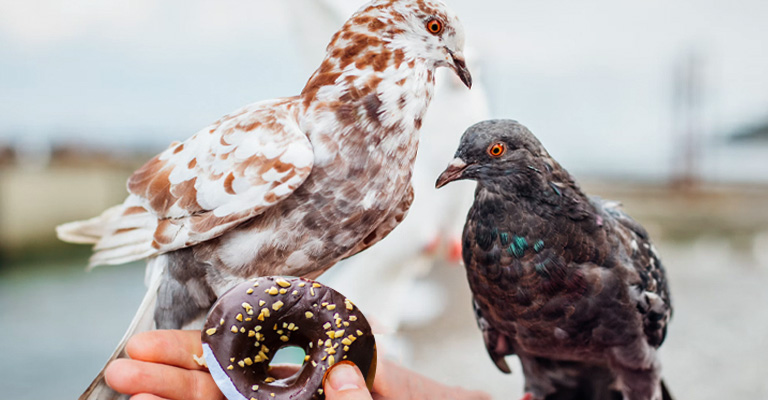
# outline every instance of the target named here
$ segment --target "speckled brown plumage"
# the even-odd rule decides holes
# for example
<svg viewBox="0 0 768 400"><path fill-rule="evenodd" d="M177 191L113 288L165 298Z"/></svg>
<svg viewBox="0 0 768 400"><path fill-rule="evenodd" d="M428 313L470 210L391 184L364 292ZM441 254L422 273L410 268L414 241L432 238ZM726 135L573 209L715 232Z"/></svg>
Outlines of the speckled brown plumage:
<svg viewBox="0 0 768 400"><path fill-rule="evenodd" d="M129 195L125 202L90 220L61 225L57 231L62 240L95 244L90 265L117 264L148 258L148 293L128 333L140 328L181 328L204 314L218 295L241 280L260 275L284 275L316 277L338 261L370 246L388 234L404 216L412 200L411 176L418 142L418 131L432 96L436 68L451 67L469 87L472 81L463 59L464 32L456 15L438 0L376 0L362 7L333 37L324 59L298 96L255 103L227 115L181 143L175 143L135 172L128 182ZM441 30L433 32L426 28L430 21L440 21Z"/></svg>
<svg viewBox="0 0 768 400"><path fill-rule="evenodd" d="M503 372L511 372L503 356L517 354L522 364L527 390L536 399L594 398L603 399L621 398L620 389L627 400L662 400L659 361L655 351L663 342L671 312L670 298L663 267L646 231L613 203L586 196L568 173L554 160L527 129L512 120L485 121L470 127L464 135L454 160L438 181L439 186L456 179L472 179L478 182L474 203L468 214L463 237L463 255L478 322L491 358ZM496 144L500 145L499 155L493 155L491 149Z"/></svg>

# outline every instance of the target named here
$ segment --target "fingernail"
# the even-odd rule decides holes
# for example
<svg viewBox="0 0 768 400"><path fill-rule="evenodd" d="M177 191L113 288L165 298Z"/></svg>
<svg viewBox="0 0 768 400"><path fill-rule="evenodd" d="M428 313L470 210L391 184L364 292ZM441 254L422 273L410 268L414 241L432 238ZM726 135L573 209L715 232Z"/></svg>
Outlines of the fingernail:
<svg viewBox="0 0 768 400"><path fill-rule="evenodd" d="M336 365L329 371L328 382L332 389L336 391L356 390L359 389L365 385L362 377L352 362L343 362Z"/></svg>

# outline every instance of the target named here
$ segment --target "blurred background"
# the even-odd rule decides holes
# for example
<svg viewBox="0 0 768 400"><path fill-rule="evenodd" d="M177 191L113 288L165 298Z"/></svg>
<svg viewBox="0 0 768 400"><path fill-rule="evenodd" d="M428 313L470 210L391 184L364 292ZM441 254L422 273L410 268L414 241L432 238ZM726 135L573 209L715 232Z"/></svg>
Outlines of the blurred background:
<svg viewBox="0 0 768 400"><path fill-rule="evenodd" d="M402 226L380 244L327 273L322 279L354 300L377 324L384 354L444 383L487 390L500 400L522 395L520 365L512 358L513 376L501 374L487 357L471 312L469 291L454 249L474 187L465 181L435 192L434 179L451 158L464 127L488 117L517 119L528 126L558 160L578 178L587 192L622 201L627 211L651 231L670 274L675 312L662 353L666 381L678 399L768 399L768 152L768 2L757 0L706 2L691 0L654 0L630 4L606 0L450 0L467 29L467 48L476 85L471 92L457 85L446 69L438 74L439 85L423 129L416 175L416 202ZM0 355L0 399L73 399L86 387L116 345L144 293L142 263L83 271L90 249L56 242L54 225L93 216L125 198L125 180L135 168L175 140L183 140L222 115L253 101L297 94L322 59L328 38L362 2L357 0L217 1L187 0L108 2L89 0L0 1Z"/></svg>

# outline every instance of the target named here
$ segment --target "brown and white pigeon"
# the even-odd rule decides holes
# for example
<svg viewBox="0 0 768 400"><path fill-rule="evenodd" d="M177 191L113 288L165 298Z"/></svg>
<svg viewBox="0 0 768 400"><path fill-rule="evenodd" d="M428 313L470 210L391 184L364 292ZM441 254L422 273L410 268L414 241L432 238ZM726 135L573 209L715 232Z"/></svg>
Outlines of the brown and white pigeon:
<svg viewBox="0 0 768 400"><path fill-rule="evenodd" d="M439 0L375 0L358 10L331 39L325 58L298 96L259 102L231 113L181 143L175 143L135 172L128 181L129 195L125 202L90 220L65 224L56 229L60 238L68 242L95 244L90 266L124 263L146 258L148 293L113 357L121 356L127 338L142 329L184 327L203 316L217 297L234 284L251 277L265 275L317 276L340 260L360 252L383 238L404 218L413 198L411 176L418 143L418 132L433 93L435 70L443 65L452 68L469 88L472 80L463 58L464 32L458 17ZM100 375L80 399L114 398Z"/></svg>
<svg viewBox="0 0 768 400"><path fill-rule="evenodd" d="M661 380L657 350L664 340L672 309L664 269L646 231L613 203L585 195L566 170L555 161L528 129L513 120L493 120L475 124L464 133L454 159L438 179L436 187L461 179L477 180L474 203L469 212L464 229L462 250L477 319L489 354L501 371L511 372L503 356L517 353L522 365L528 399L595 399L659 400L671 398Z"/></svg>

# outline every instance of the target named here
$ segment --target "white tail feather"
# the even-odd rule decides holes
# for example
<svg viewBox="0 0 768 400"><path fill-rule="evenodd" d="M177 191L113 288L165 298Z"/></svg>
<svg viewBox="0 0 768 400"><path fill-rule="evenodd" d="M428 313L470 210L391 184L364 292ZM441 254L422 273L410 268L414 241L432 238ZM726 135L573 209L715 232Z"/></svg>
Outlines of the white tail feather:
<svg viewBox="0 0 768 400"><path fill-rule="evenodd" d="M129 339L137 333L146 331L153 330L155 326L154 321L154 311L158 292L166 262L166 256L159 256L148 261L147 270L147 279L148 289L132 321L118 345L106 363L107 365L115 359L128 357L125 352L125 347ZM108 400L127 399L129 396L119 394L110 388L106 383L104 376L105 365L94 380L79 398L79 400Z"/></svg>
<svg viewBox="0 0 768 400"><path fill-rule="evenodd" d="M123 207L121 205L112 207L106 210L100 215L90 219L81 221L77 221L63 224L56 227L57 236L60 240L73 243L84 244L95 244L106 234L108 227L108 222L115 216L122 212Z"/></svg>

